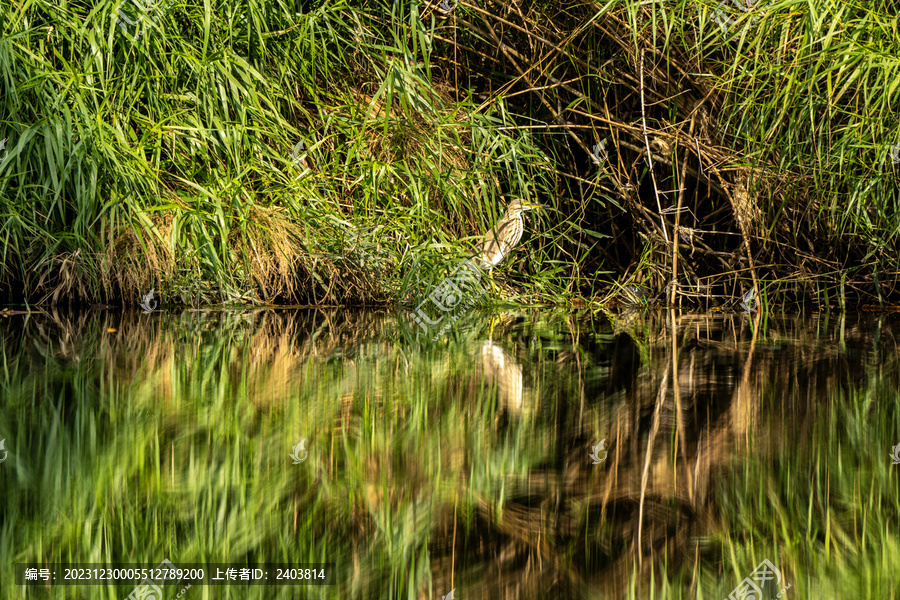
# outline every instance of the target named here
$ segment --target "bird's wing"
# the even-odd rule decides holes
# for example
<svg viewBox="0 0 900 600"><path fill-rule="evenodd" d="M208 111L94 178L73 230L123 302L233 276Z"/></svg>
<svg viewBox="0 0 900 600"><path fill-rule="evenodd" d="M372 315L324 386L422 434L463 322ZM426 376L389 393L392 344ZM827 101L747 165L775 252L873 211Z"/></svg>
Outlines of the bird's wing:
<svg viewBox="0 0 900 600"><path fill-rule="evenodd" d="M485 262L492 266L494 266L502 260L504 253L501 248L501 244L494 238L493 231L491 231L486 234L482 249L482 257Z"/></svg>
<svg viewBox="0 0 900 600"><path fill-rule="evenodd" d="M485 238L482 247L482 254L485 261L495 265L512 249L513 245L507 241L508 231L513 224L512 220L502 220L497 225L485 234Z"/></svg>

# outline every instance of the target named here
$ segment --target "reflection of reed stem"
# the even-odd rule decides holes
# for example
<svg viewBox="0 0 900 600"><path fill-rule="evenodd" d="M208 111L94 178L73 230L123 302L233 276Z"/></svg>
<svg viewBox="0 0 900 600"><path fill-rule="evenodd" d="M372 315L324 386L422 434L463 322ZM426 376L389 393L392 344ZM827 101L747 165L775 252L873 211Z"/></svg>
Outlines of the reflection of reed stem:
<svg viewBox="0 0 900 600"><path fill-rule="evenodd" d="M637 539L637 549L639 561L639 568L642 567L642 550L641 541L644 500L648 478L650 461L654 439L658 431L660 419L659 417L661 408L666 395L669 375L669 366L666 364L666 370L663 377L657 397L647 448L641 483L641 492L639 506L639 515Z"/></svg>
<svg viewBox="0 0 900 600"><path fill-rule="evenodd" d="M453 538L452 546L451 565L451 582L450 586L451 590L455 588L454 580L455 576L455 546L457 531L457 515L459 495L456 493L454 501L454 515Z"/></svg>
<svg viewBox="0 0 900 600"><path fill-rule="evenodd" d="M733 419L732 423L736 433L743 434L748 443L751 430L751 424L754 418L758 414L760 398L759 393L751 394L750 376L761 315L763 311L758 311L752 323L752 334L749 351L743 369L741 380L734 394L732 403Z"/></svg>
<svg viewBox="0 0 900 600"><path fill-rule="evenodd" d="M675 485L675 492L677 496L677 460L679 445L684 463L687 479L688 495L689 501L693 506L694 496L693 483L686 453L687 448L683 415L681 407L680 386L678 378L679 362L677 324L674 308L670 312L672 343L672 367L673 391L675 406L676 428L678 435L675 439L676 448L674 453L675 463L673 470L673 481Z"/></svg>

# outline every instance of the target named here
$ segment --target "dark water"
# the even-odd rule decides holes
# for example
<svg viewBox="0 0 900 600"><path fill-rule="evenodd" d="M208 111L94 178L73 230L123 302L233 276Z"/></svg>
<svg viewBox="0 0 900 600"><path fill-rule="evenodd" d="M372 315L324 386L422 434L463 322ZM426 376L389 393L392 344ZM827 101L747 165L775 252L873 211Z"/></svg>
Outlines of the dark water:
<svg viewBox="0 0 900 600"><path fill-rule="evenodd" d="M99 311L8 316L0 320L0 434L7 456L0 465L0 598L126 598L139 581L100 586L16 585L13 563L231 563L334 564L332 586L211 586L170 583L148 598L443 598L455 589L454 598L727 598L740 585L760 587L765 598L900 598L900 463L900 396L898 392L900 316L871 314L792 316L658 312L611 313L528 311L490 315L471 311L433 342L405 317L385 312L263 310L130 313Z"/></svg>

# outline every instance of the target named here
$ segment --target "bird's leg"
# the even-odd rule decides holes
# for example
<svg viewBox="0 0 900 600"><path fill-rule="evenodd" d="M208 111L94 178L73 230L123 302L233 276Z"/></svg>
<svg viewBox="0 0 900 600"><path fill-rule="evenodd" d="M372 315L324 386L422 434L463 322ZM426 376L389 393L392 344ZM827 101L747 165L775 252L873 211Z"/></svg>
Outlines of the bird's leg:
<svg viewBox="0 0 900 600"><path fill-rule="evenodd" d="M486 270L486 277L490 285L490 287L493 293L492 296L499 297L500 290L498 286L493 277L493 271L493 269ZM496 320L494 315L492 312L489 321L489 341L490 339L492 342L493 330L496 324Z"/></svg>
<svg viewBox="0 0 900 600"><path fill-rule="evenodd" d="M488 272L488 278L493 295L499 298L501 290L495 281L493 277L493 270Z"/></svg>
<svg viewBox="0 0 900 600"><path fill-rule="evenodd" d="M499 316L492 312L489 318L489 340L492 344L493 340L493 332L496 325L500 320Z"/></svg>

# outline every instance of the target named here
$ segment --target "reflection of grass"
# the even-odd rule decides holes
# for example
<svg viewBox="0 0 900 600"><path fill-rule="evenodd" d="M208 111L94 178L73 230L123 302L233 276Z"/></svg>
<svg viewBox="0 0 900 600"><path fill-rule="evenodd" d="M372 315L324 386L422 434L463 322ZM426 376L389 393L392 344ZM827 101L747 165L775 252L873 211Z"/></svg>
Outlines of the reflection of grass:
<svg viewBox="0 0 900 600"><path fill-rule="evenodd" d="M587 507L597 484L627 479L631 452L641 450L645 433L619 432L617 418L641 412L640 392L621 393L610 347L624 352L605 323L566 323L567 314L494 329L496 345L521 366L536 403L528 418L515 418L503 407L501 389L478 367L479 336L460 327L450 345L411 346L384 342L396 336L394 322L362 314L274 317L270 312L185 314L182 320L143 316L116 321L113 335L101 319L72 319L64 329L32 321L25 336L0 336L0 357L8 375L0 384L4 418L0 427L11 456L0 468L0 578L10 582L13 561L159 562L165 556L176 564L208 561L335 562L340 570L337 586L317 588L192 587L190 598L436 598L454 587L479 586L488 566L506 552L491 553L496 538L550 568L580 572L618 555L615 541L630 525L612 517L635 503L625 483L613 493L625 499L598 525L599 512ZM695 578L693 555L656 557L667 578L635 576L626 598L697 597L723 597L765 557L773 562L793 587L788 597L890 597L889 577L899 571L897 468L886 454L900 439L900 402L891 365L870 372L867 388L832 392L808 405L804 390L781 390L774 377L761 387L763 412L746 457L736 449L711 481L717 524L704 531ZM586 439L598 433L614 441L608 462L580 477L579 460L588 466ZM124 598L135 585L55 589L53 598ZM665 345L648 338L635 372L645 374L665 363ZM291 465L290 449L305 436L310 456L301 465ZM4 584L0 600L21 597L19 589ZM509 573L533 573L512 561ZM584 438L571 431L584 426Z"/></svg>
<svg viewBox="0 0 900 600"><path fill-rule="evenodd" d="M732 588L766 556L784 572L785 580L793 584L794 597L827 598L900 598L895 575L900 572L900 541L897 524L900 507L898 484L900 473L888 457L889 448L900 439L900 397L895 386L878 377L868 387L843 393L836 389L812 421L810 431L801 433L780 395L773 395L768 404L776 414L766 422L787 445L768 456L738 464L730 477L721 481L721 506L730 530L723 541L731 552L724 579ZM797 446L788 440L801 435L812 442Z"/></svg>

